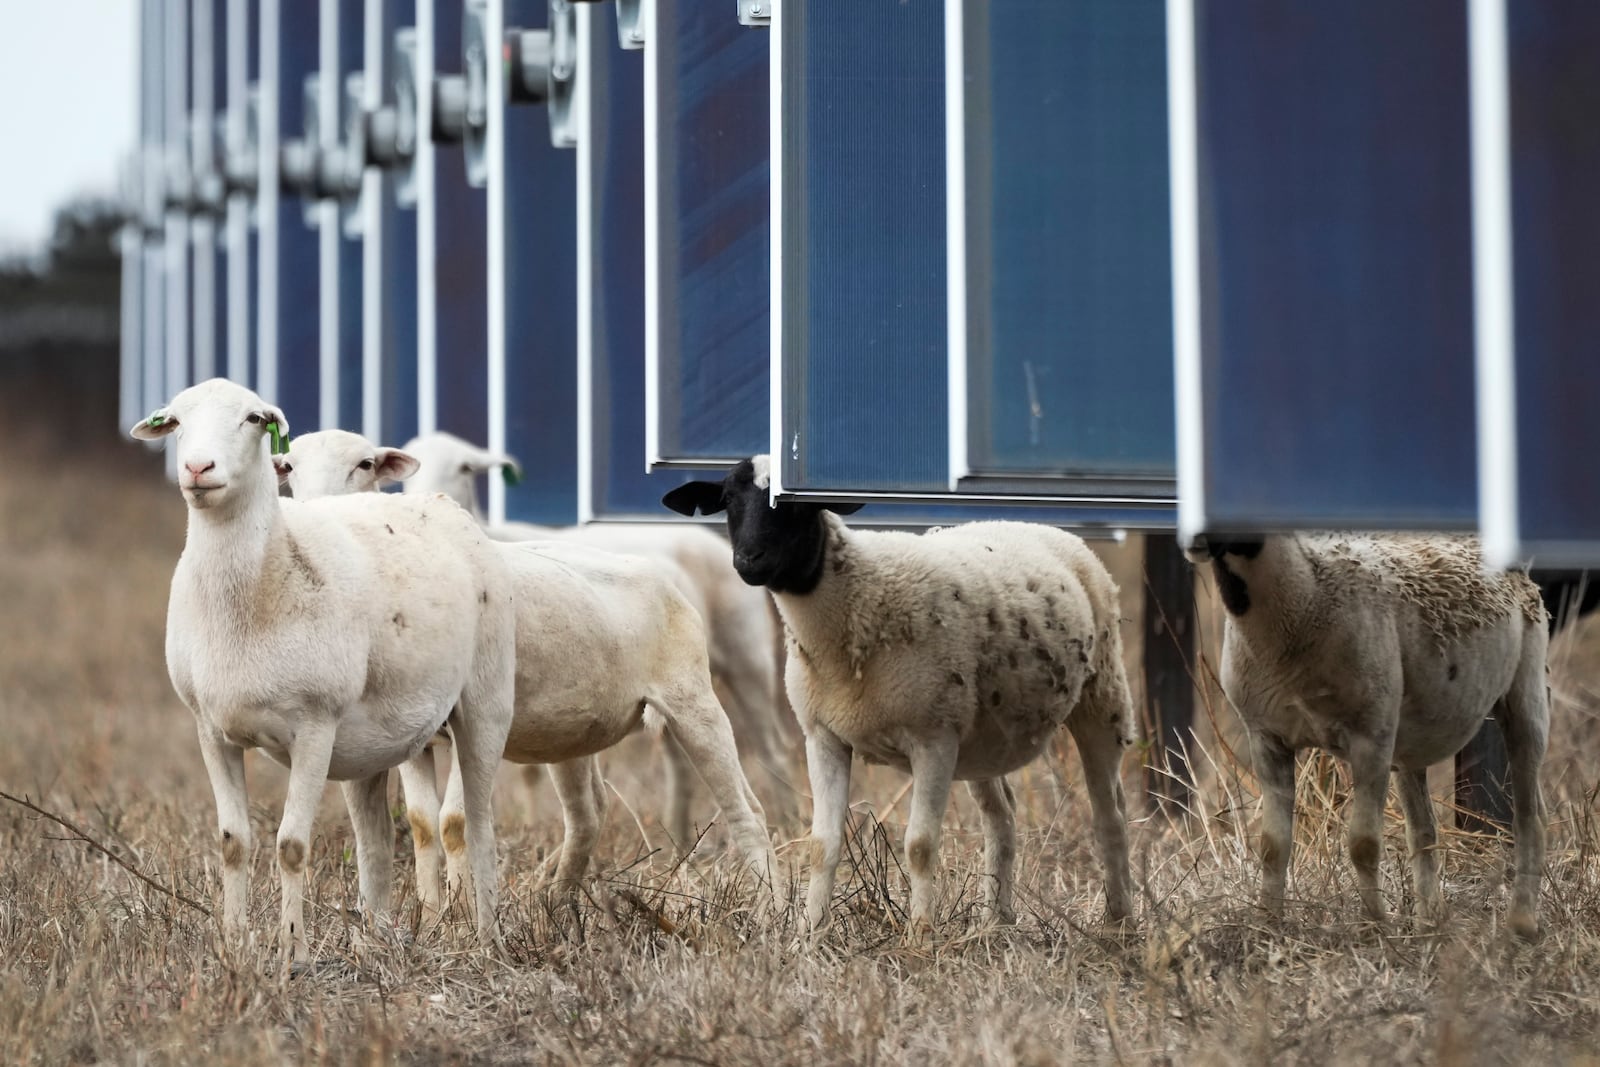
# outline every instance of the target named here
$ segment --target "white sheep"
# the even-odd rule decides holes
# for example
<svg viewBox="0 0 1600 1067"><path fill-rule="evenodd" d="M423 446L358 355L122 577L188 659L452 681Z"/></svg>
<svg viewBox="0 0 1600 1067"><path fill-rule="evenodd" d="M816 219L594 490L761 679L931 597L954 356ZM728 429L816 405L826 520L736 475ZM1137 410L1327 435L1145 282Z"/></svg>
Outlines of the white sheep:
<svg viewBox="0 0 1600 1067"><path fill-rule="evenodd" d="M763 772L764 792L776 806L775 814L787 818L795 813L796 794L782 772L790 740L779 684L781 637L768 596L743 584L732 569L729 543L712 532L694 524L648 523L600 524L578 527L549 527L513 522L488 528L491 536L504 540L564 538L600 549L639 555L662 561L669 575L706 622L711 667L746 765ZM406 492L444 492L482 520L476 487L478 475L520 470L513 457L484 450L448 433L430 433L409 440L403 450L420 461L420 469L405 479ZM670 744L667 750L669 778L662 821L670 836L682 847L690 844L690 797L694 776L683 753Z"/></svg>
<svg viewBox="0 0 1600 1067"><path fill-rule="evenodd" d="M839 517L859 507L769 500L770 466L766 455L741 462L721 482L693 481L666 494L662 502L682 514L727 512L735 566L744 581L770 589L787 628L787 689L804 733L814 802L811 880L807 900L807 921L814 931L825 924L843 837L852 753L911 772L913 779L907 838L913 937L931 928L939 832L953 778L967 780L985 830L986 899L995 918L1010 922L1015 843L1014 796L1003 776L1038 756L1058 726L1067 725L1077 743L1093 812L1093 825L1105 874L1108 915L1120 921L1131 909L1124 805L1119 776L1122 749L1135 735L1121 651L1117 586L1081 539L1061 530L1027 523L981 522L925 533L851 531Z"/></svg>
<svg viewBox="0 0 1600 1067"><path fill-rule="evenodd" d="M548 765L561 802L566 830L556 874L557 883L569 896L590 861L604 804L604 788L592 755L612 746L648 719L664 725L712 791L750 865L772 886L776 870L760 807L740 768L726 717L712 692L702 619L654 561L558 542L497 543L508 563L516 599L518 641L515 708L504 755L515 763ZM299 500L376 488L388 470L403 477L415 470L417 460L402 451L377 447L359 435L336 431L302 435L276 466ZM430 758L424 753L401 770L418 862L419 892L425 907L437 907L438 888L434 827L443 842L453 881L460 852L461 819L452 778L440 817Z"/></svg>
<svg viewBox="0 0 1600 1067"><path fill-rule="evenodd" d="M242 751L257 747L290 770L284 814L277 836L284 950L298 961L307 957L303 912L305 869L314 814L327 779L340 780L354 823L362 899L374 919L387 914L392 876L392 824L387 805L387 771L418 753L448 721L457 746L468 829L465 845L476 884L478 932L486 946L498 944L490 790L512 717L516 623L504 554L459 508L446 499L371 495L309 503L280 499L266 442L288 430L283 412L240 385L216 378L186 389L130 431L139 440L174 435L179 483L189 508L187 542L174 572L166 633L166 657L174 689L196 717L202 754L215 792L221 838L225 931L234 939L245 932L251 840Z"/></svg>
<svg viewBox="0 0 1600 1067"><path fill-rule="evenodd" d="M1398 770L1417 899L1431 912L1438 904L1435 819L1426 783L1426 768L1461 751L1492 712L1504 733L1511 761L1516 849L1515 884L1509 922L1515 932L1530 938L1537 933L1537 896L1545 848L1539 777L1547 739L1546 616L1537 586L1523 573L1487 574L1475 540L1440 536L1277 535L1264 537L1200 540L1188 552L1195 562L1210 561L1227 616L1221 678L1224 689L1250 733L1255 769L1265 796L1261 841L1263 904L1276 915L1282 911L1293 838L1295 751L1320 745L1349 761L1353 786L1347 841L1365 911L1377 923L1386 917L1377 876L1382 847L1382 815L1391 766Z"/></svg>

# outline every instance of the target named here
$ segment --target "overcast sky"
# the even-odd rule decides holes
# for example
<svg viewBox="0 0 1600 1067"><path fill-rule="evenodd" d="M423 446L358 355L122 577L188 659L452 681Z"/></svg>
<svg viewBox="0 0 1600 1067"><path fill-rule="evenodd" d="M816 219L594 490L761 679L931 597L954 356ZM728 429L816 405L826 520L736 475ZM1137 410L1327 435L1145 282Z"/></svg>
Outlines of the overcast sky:
<svg viewBox="0 0 1600 1067"><path fill-rule="evenodd" d="M0 183L0 252L33 249L47 236L54 207L78 193L114 191L119 163L133 142L136 118L137 0L0 0Z"/></svg>

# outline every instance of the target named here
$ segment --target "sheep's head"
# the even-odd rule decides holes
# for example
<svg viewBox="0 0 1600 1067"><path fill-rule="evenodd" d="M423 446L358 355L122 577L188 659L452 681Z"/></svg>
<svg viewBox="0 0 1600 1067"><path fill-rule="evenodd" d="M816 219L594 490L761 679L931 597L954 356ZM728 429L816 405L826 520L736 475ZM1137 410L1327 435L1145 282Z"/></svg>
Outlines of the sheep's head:
<svg viewBox="0 0 1600 1067"><path fill-rule="evenodd" d="M293 496L300 500L377 490L417 474L419 463L415 458L400 449L376 446L361 435L341 430L326 430L299 436L287 454L274 456L273 460L280 483L288 486Z"/></svg>
<svg viewBox="0 0 1600 1067"><path fill-rule="evenodd" d="M405 476L405 491L409 493L444 493L473 514L481 516L476 481L479 475L497 471L512 485L520 478L521 469L515 457L479 448L449 433L435 432L414 437L403 449L421 465L414 474Z"/></svg>
<svg viewBox="0 0 1600 1067"><path fill-rule="evenodd" d="M721 482L693 481L664 494L663 505L683 515L726 513L735 569L747 584L768 587L772 592L802 594L812 592L822 575L827 535L821 517L824 509L847 515L859 510L861 504L823 504L770 500L770 460L762 454L742 462L730 470Z"/></svg>
<svg viewBox="0 0 1600 1067"><path fill-rule="evenodd" d="M287 441L289 425L282 411L250 390L225 379L213 378L182 391L167 404L130 429L131 436L148 441L174 434L179 485L189 505L196 510L217 509L246 494L253 481L269 479L268 440Z"/></svg>

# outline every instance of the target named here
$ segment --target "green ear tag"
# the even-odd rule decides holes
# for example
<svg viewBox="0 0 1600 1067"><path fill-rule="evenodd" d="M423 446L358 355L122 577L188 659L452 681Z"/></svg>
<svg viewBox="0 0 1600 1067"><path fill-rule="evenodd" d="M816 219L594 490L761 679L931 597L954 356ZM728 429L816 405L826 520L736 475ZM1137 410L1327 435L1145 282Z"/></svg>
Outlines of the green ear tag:
<svg viewBox="0 0 1600 1067"><path fill-rule="evenodd" d="M157 428L164 424L167 420L165 416L158 409L149 415L145 421L146 425L151 428Z"/></svg>
<svg viewBox="0 0 1600 1067"><path fill-rule="evenodd" d="M271 447L270 451L272 455L283 455L289 452L289 439L287 434L283 432L279 423L275 420L266 424L266 428L271 438Z"/></svg>
<svg viewBox="0 0 1600 1067"><path fill-rule="evenodd" d="M514 487L520 484L522 479L515 466L509 463L506 463L501 465L502 478L505 484L510 487Z"/></svg>

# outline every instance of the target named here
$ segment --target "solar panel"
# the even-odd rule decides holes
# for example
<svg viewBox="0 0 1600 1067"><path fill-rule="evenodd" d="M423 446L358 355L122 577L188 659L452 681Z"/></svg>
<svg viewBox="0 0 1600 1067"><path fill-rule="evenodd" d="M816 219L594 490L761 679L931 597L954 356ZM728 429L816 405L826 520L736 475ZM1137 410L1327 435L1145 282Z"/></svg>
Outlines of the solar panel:
<svg viewBox="0 0 1600 1067"><path fill-rule="evenodd" d="M578 383L580 401L578 513L581 519L646 519L669 522L674 516L659 504L661 496L685 478L673 471L648 472L645 436L643 210L643 61L639 52L618 50L615 8L578 7L580 78L587 77L588 123L580 130L578 147L579 230L577 249L579 288Z"/></svg>
<svg viewBox="0 0 1600 1067"><path fill-rule="evenodd" d="M482 189L468 185L464 150L461 144L436 144L431 150L431 170L420 190L423 208L418 224L430 229L418 247L423 269L431 274L431 293L425 289L421 299L433 301L431 336L423 338L425 360L433 363L431 396L427 370L423 371L420 426L424 430L439 429L478 443L488 439L487 316L486 198ZM418 0L420 42L430 58L430 76L461 72L464 68L463 27L465 5L459 0ZM431 15L431 28L424 20L424 11Z"/></svg>
<svg viewBox="0 0 1600 1067"><path fill-rule="evenodd" d="M142 0L140 18L140 73L139 146L135 162L139 212L137 245L129 251L138 258L139 337L137 362L132 369L138 378L131 389L135 419L124 419L125 428L171 398L165 394L163 337L164 333L164 222L161 203L164 111L161 71L164 66L163 0Z"/></svg>
<svg viewBox="0 0 1600 1067"><path fill-rule="evenodd" d="M363 367L362 326L363 317L362 250L358 210L352 193L342 189L337 198L320 201L320 250L323 290L320 350L323 373L322 426L359 430L364 426L362 377ZM337 154L343 170L352 164L343 154L350 75L359 73L363 65L364 6L347 0L322 0L319 88L321 119L319 132L324 149Z"/></svg>
<svg viewBox="0 0 1600 1067"><path fill-rule="evenodd" d="M1195 0L1173 5L1172 87L1178 374L1184 531L1311 527L1456 528L1471 526L1476 517L1471 219L1465 12L1455 0L1421 0L1401 5L1285 5L1274 0Z"/></svg>
<svg viewBox="0 0 1600 1067"><path fill-rule="evenodd" d="M1142 495L1171 500L1175 488L1164 0L1017 0L1006 4L954 3L947 6L949 80L959 93L950 100L950 175L951 281L952 474L957 488Z"/></svg>
<svg viewBox="0 0 1600 1067"><path fill-rule="evenodd" d="M415 5L413 0L366 0L361 87L362 108L367 115L387 114L396 125L392 147L398 158L369 166L364 174L360 205L362 237L362 433L371 440L401 445L417 432L417 232L415 203L401 203L401 157L415 150ZM401 92L405 92L406 131L400 131Z"/></svg>
<svg viewBox="0 0 1600 1067"><path fill-rule="evenodd" d="M684 0L656 0L652 36L645 54L645 191L647 449L652 466L687 466L729 463L766 450L768 441L770 253L768 35L741 26L729 6Z"/></svg>
<svg viewBox="0 0 1600 1067"><path fill-rule="evenodd" d="M773 210L773 415L778 421L768 447L779 457L779 494L883 501L882 514L910 523L964 520L1006 514L990 505L1019 501L1024 493L950 493L946 242L944 17L940 6L872 0L853 5L848 20L821 6L780 5L772 30L773 90L781 129L774 139ZM1140 508L1135 500L1088 501L1083 509L1015 508L1010 516L1071 525L1161 525L1172 523L1171 507Z"/></svg>
<svg viewBox="0 0 1600 1067"><path fill-rule="evenodd" d="M226 264L218 231L222 207L217 134L225 94L226 52L226 13L205 0L190 0L190 99L186 126L188 171L190 184L188 208L193 276L191 381L212 378L223 371L226 346L227 296Z"/></svg>
<svg viewBox="0 0 1600 1067"><path fill-rule="evenodd" d="M502 317L495 358L503 364L503 388L496 400L503 419L503 441L490 443L517 457L522 467L521 483L496 490L491 480L490 517L552 525L569 525L577 522L577 327L576 228L571 211L576 200L575 155L570 148L553 147L547 106L505 106L506 93L491 93L491 106L500 109L489 139L501 138L500 168L490 176L491 265L495 264L494 241L500 245L495 312ZM503 0L502 26L523 29L550 29L548 0Z"/></svg>
<svg viewBox="0 0 1600 1067"><path fill-rule="evenodd" d="M280 153L286 139L298 137L305 128L305 80L318 66L318 0L261 0L261 82L258 204L260 250L259 281L259 392L283 409L295 433L318 427L321 418L319 235L306 221L302 199L285 194L281 185Z"/></svg>
<svg viewBox="0 0 1600 1067"><path fill-rule="evenodd" d="M258 0L227 0L224 50L225 68L223 99L226 108L223 153L224 188L227 194L223 234L227 314L223 326L222 370L228 378L253 389L256 385L257 296L256 266L259 253L255 222L255 194L252 174L245 169L259 166L252 154L257 136L256 81L259 76L259 46L260 6Z"/></svg>
<svg viewBox="0 0 1600 1067"><path fill-rule="evenodd" d="M1493 43L1506 67L1494 90L1508 111L1509 127L1494 148L1494 165L1510 182L1504 209L1509 222L1510 271L1495 279L1512 315L1503 343L1489 346L1484 403L1491 422L1485 425L1485 540L1491 555L1504 564L1531 556L1537 566L1577 568L1600 566L1600 496L1591 491L1593 457L1600 453L1600 422L1593 417L1600 400L1600 363L1594 347L1600 334L1600 304L1595 301L1595 284L1600 275L1600 210L1593 200L1600 183L1600 134L1593 121L1600 108L1600 69L1594 61L1600 42L1600 10L1591 5L1477 4L1501 20L1504 38ZM1487 72L1481 69L1475 23L1474 92Z"/></svg>
<svg viewBox="0 0 1600 1067"><path fill-rule="evenodd" d="M190 246L190 225L186 206L190 151L189 94L191 76L188 0L167 0L164 19L163 70L164 80L164 166L167 178L164 231L165 276L164 386L168 395L161 402L192 384L193 328L191 309L193 259Z"/></svg>

